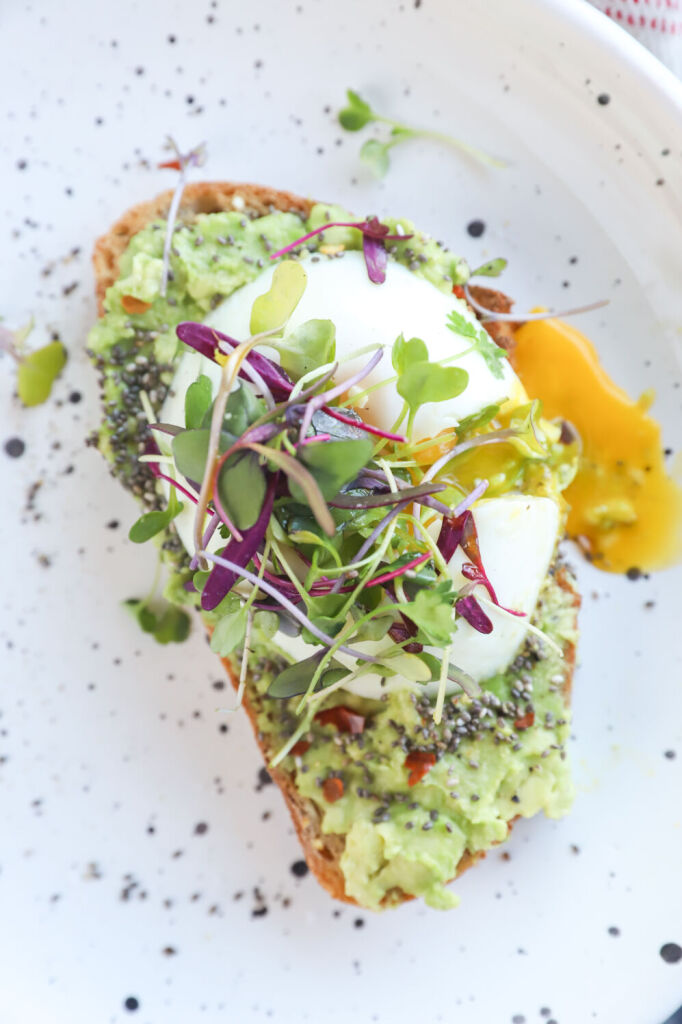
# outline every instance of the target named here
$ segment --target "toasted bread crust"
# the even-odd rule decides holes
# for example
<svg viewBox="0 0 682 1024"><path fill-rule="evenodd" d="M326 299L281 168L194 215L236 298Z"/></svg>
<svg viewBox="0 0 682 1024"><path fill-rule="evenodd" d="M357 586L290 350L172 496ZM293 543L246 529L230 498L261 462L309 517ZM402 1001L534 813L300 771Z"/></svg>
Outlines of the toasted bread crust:
<svg viewBox="0 0 682 1024"><path fill-rule="evenodd" d="M355 900L347 894L340 861L345 845L344 835L322 834L321 815L314 803L301 795L296 788L294 775L278 767L269 771L282 793L290 813L308 865L322 886L336 899L355 904ZM237 209L265 214L275 210L296 212L305 218L309 213L314 201L259 185L219 182L203 182L186 186L179 211L179 220L190 219L197 214ZM166 216L172 196L171 190L131 208L96 243L93 254L99 316L104 313L104 299L108 288L115 283L119 275L119 261L131 238L153 220ZM472 287L472 293L479 303L495 311L508 313L513 302L502 293L486 288ZM256 740L266 761L273 756L265 736L258 730L257 719L258 710L248 685L243 704L251 722ZM496 342L513 351L513 329L507 324L486 325ZM567 670L564 693L568 704L575 661L575 644L569 644L564 653ZM485 852L473 853L465 852L457 867L455 878L485 856ZM560 569L557 578L562 588L573 593L576 612L581 600L569 576ZM414 898L410 895L397 890L388 895L392 906ZM235 688L237 681L228 659L221 659ZM507 822L510 831L516 818ZM235 207L235 197L241 197Z"/></svg>

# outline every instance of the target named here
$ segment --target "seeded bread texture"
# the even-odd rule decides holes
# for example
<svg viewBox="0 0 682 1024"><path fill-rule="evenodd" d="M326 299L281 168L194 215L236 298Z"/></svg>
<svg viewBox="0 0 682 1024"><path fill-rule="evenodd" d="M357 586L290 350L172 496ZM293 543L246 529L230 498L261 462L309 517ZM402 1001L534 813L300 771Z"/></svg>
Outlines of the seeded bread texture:
<svg viewBox="0 0 682 1024"><path fill-rule="evenodd" d="M271 776L282 792L310 869L332 897L350 903L357 902L346 893L344 876L339 863L346 843L343 835L321 833L321 813L313 802L303 797L296 788L294 775L280 767L270 770ZM237 209L261 215L278 210L308 216L315 201L259 185L222 182L204 182L185 186L177 222L191 221L196 215ZM115 283L119 275L119 260L133 236L153 220L167 217L172 191L167 191L131 208L119 218L109 231L97 240L93 254L98 310L100 317L104 312L104 301L107 289ZM508 313L513 303L506 295L493 289L471 286L471 292L478 303L494 311ZM253 727L256 740L267 763L273 754L257 727L258 696L254 687L247 683L244 706ZM499 323L486 326L494 340L508 350L513 364L513 325ZM565 675L564 696L568 705L575 662L575 644L567 644L564 653ZM576 617L580 599L571 578L560 569L557 578L561 586L572 594ZM456 877L485 856L484 852L473 854L466 852L457 866ZM385 902L393 906L414 898L400 890L393 890ZM229 660L222 659L233 686L237 683ZM510 831L515 818L507 822Z"/></svg>

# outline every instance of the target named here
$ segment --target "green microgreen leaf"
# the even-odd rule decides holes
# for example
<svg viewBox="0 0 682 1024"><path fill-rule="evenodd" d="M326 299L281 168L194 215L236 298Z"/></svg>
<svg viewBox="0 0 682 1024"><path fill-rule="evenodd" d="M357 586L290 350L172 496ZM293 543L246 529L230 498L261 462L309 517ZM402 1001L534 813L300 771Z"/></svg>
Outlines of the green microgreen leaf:
<svg viewBox="0 0 682 1024"><path fill-rule="evenodd" d="M166 510L157 510L145 513L131 526L128 536L133 543L144 543L165 529L170 523L182 510L183 504L178 501L175 488L171 487L168 504Z"/></svg>
<svg viewBox="0 0 682 1024"><path fill-rule="evenodd" d="M219 618L211 635L210 647L212 651L222 657L229 655L243 642L245 636L248 614L248 609L242 606L235 611Z"/></svg>
<svg viewBox="0 0 682 1024"><path fill-rule="evenodd" d="M267 692L269 697L285 699L306 693L313 677L318 668L323 652L319 652L302 661L290 665L276 676L271 683ZM330 666L321 675L314 689L316 691L333 684L348 674L348 670L342 667L332 659Z"/></svg>
<svg viewBox="0 0 682 1024"><path fill-rule="evenodd" d="M333 321L324 319L310 319L287 335L286 339L275 344L279 353L281 367L296 381L305 374L334 360L336 348L336 333Z"/></svg>
<svg viewBox="0 0 682 1024"><path fill-rule="evenodd" d="M253 619L253 629L262 641L268 641L273 639L279 628L280 622L279 617L275 612L263 610L255 611Z"/></svg>
<svg viewBox="0 0 682 1024"><path fill-rule="evenodd" d="M466 435L470 434L486 425L498 415L501 406L497 404L492 404L485 407L480 411L462 419L458 424L456 433L459 441Z"/></svg>
<svg viewBox="0 0 682 1024"><path fill-rule="evenodd" d="M418 362L423 362L428 361L428 349L423 340L415 337L406 342L403 334L401 333L393 344L391 353L392 365L396 372L400 374L405 372L410 366Z"/></svg>
<svg viewBox="0 0 682 1024"><path fill-rule="evenodd" d="M292 260L284 260L276 266L269 290L255 300L251 311L250 326L251 335L255 335L279 329L284 326L294 311L300 300L306 287L307 276L302 264Z"/></svg>
<svg viewBox="0 0 682 1024"><path fill-rule="evenodd" d="M61 341L55 340L23 357L18 367L17 387L19 396L24 405L30 407L44 403L50 395L54 381L61 372L66 362L66 351Z"/></svg>
<svg viewBox="0 0 682 1024"><path fill-rule="evenodd" d="M383 143L376 139L370 139L364 142L360 150L360 158L371 170L375 177L380 179L384 177L388 171L390 166L389 150L394 143L392 142Z"/></svg>
<svg viewBox="0 0 682 1024"><path fill-rule="evenodd" d="M412 601L394 606L419 627L420 634L429 645L443 647L450 643L451 636L454 631L454 602L456 595L450 582L446 580L428 589L420 589Z"/></svg>
<svg viewBox="0 0 682 1024"><path fill-rule="evenodd" d="M124 602L124 606L130 611L144 632L152 634L158 643L165 644L172 642L179 643L187 639L191 628L191 621L189 615L182 609L168 602L155 602L156 611L149 607L146 600L133 599Z"/></svg>
<svg viewBox="0 0 682 1024"><path fill-rule="evenodd" d="M467 371L458 367L444 367L438 364L425 361L413 364L401 375L396 386L397 391L407 402L411 412L415 412L424 403L445 401L456 397L464 391L468 383L469 377Z"/></svg>
<svg viewBox="0 0 682 1024"><path fill-rule="evenodd" d="M334 536L335 528L334 521L321 493L315 478L301 463L286 452L252 443L251 448L273 463L287 474L291 494L297 499L306 501L322 529L330 536Z"/></svg>
<svg viewBox="0 0 682 1024"><path fill-rule="evenodd" d="M256 396L253 390L245 382L240 382L238 387L230 393L226 403L223 424L224 430L235 437L239 437L258 419L267 411L267 407L263 399ZM204 422L204 426L210 426L210 420L209 423Z"/></svg>
<svg viewBox="0 0 682 1024"><path fill-rule="evenodd" d="M262 509L267 485L265 475L259 464L258 456L250 451L239 451L230 456L222 466L218 475L217 488L220 501L231 519L239 530L246 530L255 524Z"/></svg>
<svg viewBox="0 0 682 1024"><path fill-rule="evenodd" d="M344 485L352 481L371 458L375 446L370 439L358 439L306 444L300 451L299 458L314 477L324 498L329 500L336 495Z"/></svg>
<svg viewBox="0 0 682 1024"><path fill-rule="evenodd" d="M178 471L189 480L199 482L203 480L205 469L209 443L209 429L183 431L174 437L172 441L172 451ZM236 441L236 437L226 432L222 432L220 437L219 452L223 453Z"/></svg>
<svg viewBox="0 0 682 1024"><path fill-rule="evenodd" d="M499 257L487 262L470 272L470 277L480 276L495 277L499 276L509 264L505 258Z"/></svg>
<svg viewBox="0 0 682 1024"><path fill-rule="evenodd" d="M349 131L356 131L360 130L376 118L369 104L360 97L358 93L348 88L346 95L347 95L347 105L343 109L339 111L338 117L339 121L343 128Z"/></svg>
<svg viewBox="0 0 682 1024"><path fill-rule="evenodd" d="M204 418L211 407L212 393L211 379L202 373L189 387L185 395L185 425L187 430L199 429L202 425Z"/></svg>
<svg viewBox="0 0 682 1024"><path fill-rule="evenodd" d="M472 323L458 311L453 311L448 316L447 325L454 333L472 340L471 346L463 355L472 351L478 353L483 359L494 377L501 380L504 376L503 363L508 357L506 350L496 344L490 337L484 327Z"/></svg>

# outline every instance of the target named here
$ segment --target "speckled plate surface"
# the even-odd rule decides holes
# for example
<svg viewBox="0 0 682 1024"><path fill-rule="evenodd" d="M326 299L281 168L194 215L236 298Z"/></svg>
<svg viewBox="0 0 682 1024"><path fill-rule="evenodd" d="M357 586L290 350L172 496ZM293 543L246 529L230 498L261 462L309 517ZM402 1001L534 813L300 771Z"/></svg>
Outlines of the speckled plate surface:
<svg viewBox="0 0 682 1024"><path fill-rule="evenodd" d="M405 213L475 262L502 253L512 262L503 284L521 305L611 298L610 307L583 319L614 378L633 393L654 386L668 446L680 441L680 282L682 278L682 92L675 80L631 40L581 2L423 0L274 0L91 4L16 1L1 13L2 313L13 327L35 315L37 343L58 331L71 357L48 405L25 412L15 400L10 360L0 359L3 578L1 610L0 1020L5 1024L192 1021L463 1022L659 1023L682 999L682 963L665 962L660 947L682 942L681 830L682 754L679 571L628 581L579 567L585 599L572 750L578 792L574 813L560 824L538 819L518 824L510 844L460 880L461 909L444 915L415 903L379 917L336 905L297 866L301 853L277 791L259 777L260 761L245 719L216 710L231 699L198 627L183 647L156 647L120 608L122 599L146 592L155 554L125 542L136 509L83 440L98 416L95 379L82 349L94 311L89 253L94 240L126 207L170 185L155 167L167 131L184 146L208 141L207 176L262 182L346 204L357 211ZM384 183L373 182L357 160L358 138L342 134L333 116L349 84L398 117L456 133L513 161L507 171L482 172L436 144L404 146Z"/></svg>

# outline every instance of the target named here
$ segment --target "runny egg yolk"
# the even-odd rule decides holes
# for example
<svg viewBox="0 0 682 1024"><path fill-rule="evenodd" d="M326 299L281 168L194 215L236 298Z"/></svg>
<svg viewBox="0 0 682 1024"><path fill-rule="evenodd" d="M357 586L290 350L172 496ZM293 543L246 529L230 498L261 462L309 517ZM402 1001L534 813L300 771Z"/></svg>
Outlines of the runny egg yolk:
<svg viewBox="0 0 682 1024"><path fill-rule="evenodd" d="M634 401L611 380L600 363L593 345L576 329L560 321L552 319L524 324L516 333L516 350L512 361L529 394L542 400L544 416L550 419L560 417L572 423L581 436L583 448L577 476L564 494L570 507L567 525L568 535L577 539L596 566L610 572L656 569L672 564L682 553L682 489L665 473L660 427L647 411L650 400Z"/></svg>

